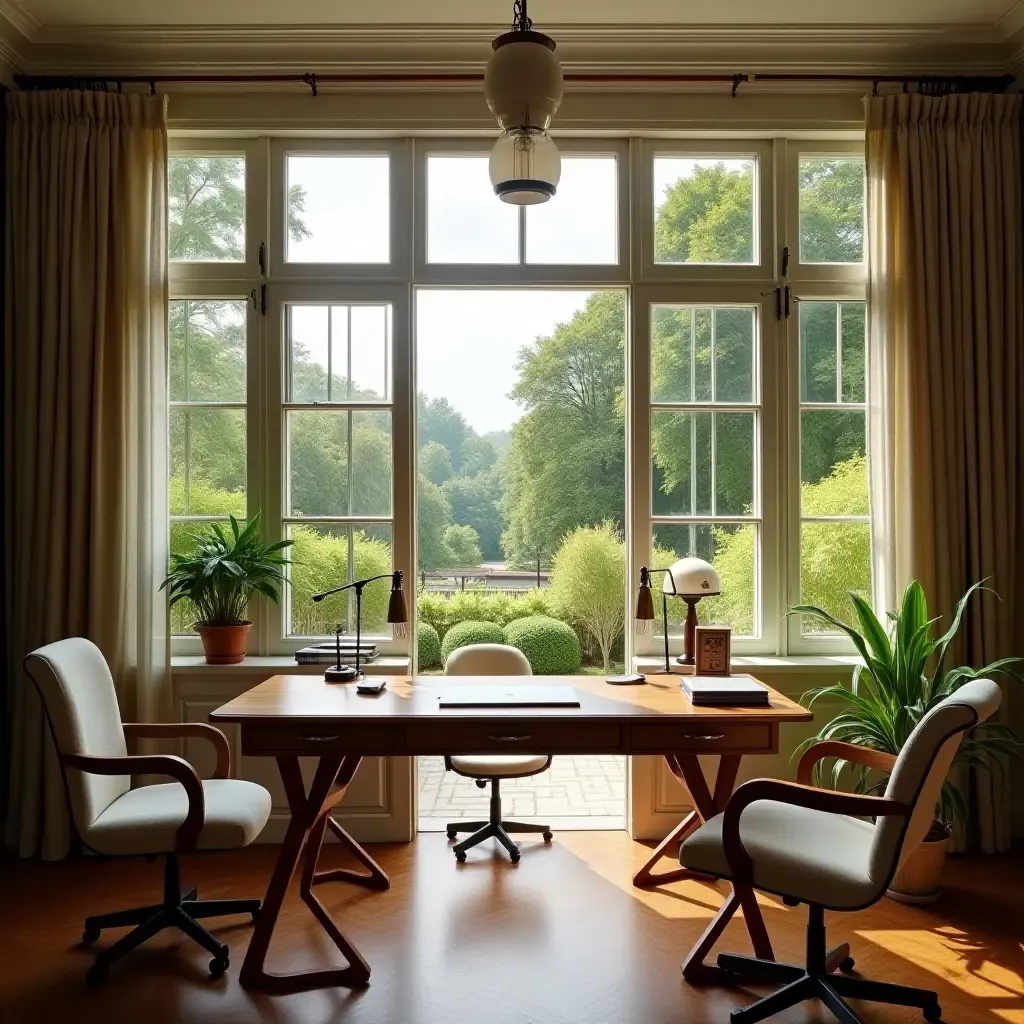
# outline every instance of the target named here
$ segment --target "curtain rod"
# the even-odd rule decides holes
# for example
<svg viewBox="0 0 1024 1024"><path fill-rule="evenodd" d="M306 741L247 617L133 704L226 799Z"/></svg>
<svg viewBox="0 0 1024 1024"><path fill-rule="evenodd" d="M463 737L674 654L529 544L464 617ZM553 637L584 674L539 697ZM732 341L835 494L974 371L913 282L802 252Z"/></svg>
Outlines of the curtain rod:
<svg viewBox="0 0 1024 1024"><path fill-rule="evenodd" d="M128 84L147 84L154 95L159 84L305 84L316 97L319 84L483 84L483 73L315 73L308 73L240 74L98 75L43 75L17 74L13 76L15 84L22 90L117 87ZM731 84L733 97L742 83L765 82L870 82L875 93L880 84L902 84L905 92L914 84L920 92L949 93L976 91L1003 92L1015 81L1014 75L990 76L918 76L832 73L698 74L674 73L631 74L621 73L582 73L566 72L563 77L566 83L595 84L621 84L712 83Z"/></svg>

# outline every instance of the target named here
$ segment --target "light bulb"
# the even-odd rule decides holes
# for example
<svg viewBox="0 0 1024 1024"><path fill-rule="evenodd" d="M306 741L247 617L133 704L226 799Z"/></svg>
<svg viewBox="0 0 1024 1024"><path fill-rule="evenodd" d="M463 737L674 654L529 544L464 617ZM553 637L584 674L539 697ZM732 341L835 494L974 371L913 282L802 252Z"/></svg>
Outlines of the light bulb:
<svg viewBox="0 0 1024 1024"><path fill-rule="evenodd" d="M393 636L397 639L401 639L405 638L407 631L405 622L393 623Z"/></svg>
<svg viewBox="0 0 1024 1024"><path fill-rule="evenodd" d="M493 148L489 162L489 175L496 195L504 202L516 205L533 205L545 202L555 195L560 177L560 157L556 146L546 133L536 128L513 128L503 134Z"/></svg>
<svg viewBox="0 0 1024 1024"><path fill-rule="evenodd" d="M639 636L646 635L649 629L649 619L634 618L634 628L635 634Z"/></svg>

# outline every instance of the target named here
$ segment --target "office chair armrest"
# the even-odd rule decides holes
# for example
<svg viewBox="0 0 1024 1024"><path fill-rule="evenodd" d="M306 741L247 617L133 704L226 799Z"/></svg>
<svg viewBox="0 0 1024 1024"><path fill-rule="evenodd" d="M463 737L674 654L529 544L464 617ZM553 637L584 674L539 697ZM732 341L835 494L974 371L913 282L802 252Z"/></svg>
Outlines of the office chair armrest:
<svg viewBox="0 0 1024 1024"><path fill-rule="evenodd" d="M205 821L205 799L201 780L190 764L181 757L166 754L107 757L76 754L60 755L61 764L90 774L111 776L116 775L153 774L171 777L184 787L188 800L188 811L176 834L175 852L188 852L194 850Z"/></svg>
<svg viewBox="0 0 1024 1024"><path fill-rule="evenodd" d="M203 739L212 744L216 754L216 766L212 777L216 779L228 778L231 774L231 753L227 738L221 730L211 725L203 723L124 723L123 727L126 737L151 738L188 737Z"/></svg>
<svg viewBox="0 0 1024 1024"><path fill-rule="evenodd" d="M801 757L797 770L797 782L803 785L812 785L813 771L818 762L826 758L843 759L866 767L884 771L891 771L897 760L896 755L891 754L855 744L836 740L826 740L813 744Z"/></svg>
<svg viewBox="0 0 1024 1024"><path fill-rule="evenodd" d="M753 876L753 862L740 837L740 821L742 813L750 804L766 799L831 813L855 816L869 816L910 815L912 806L883 797L839 792L776 779L755 779L741 785L732 795L723 816L722 839L724 852L735 880L751 884Z"/></svg>

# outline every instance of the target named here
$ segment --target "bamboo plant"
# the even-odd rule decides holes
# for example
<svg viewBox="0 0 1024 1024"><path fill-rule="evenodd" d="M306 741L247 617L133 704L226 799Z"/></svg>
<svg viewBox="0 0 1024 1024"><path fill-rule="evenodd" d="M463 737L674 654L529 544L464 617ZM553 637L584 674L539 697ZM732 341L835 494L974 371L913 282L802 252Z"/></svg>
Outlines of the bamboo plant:
<svg viewBox="0 0 1024 1024"><path fill-rule="evenodd" d="M850 685L838 684L808 691L802 698L808 709L821 700L839 701L845 708L798 748L797 757L813 743L824 740L839 740L897 755L920 720L934 706L971 680L982 678L1006 679L1020 686L1024 681L1018 671L1022 659L1008 656L977 669L966 666L948 667L948 648L959 631L969 600L984 587L976 582L958 602L950 627L939 637L933 635L938 618L929 619L925 594L918 580L906 587L898 612L888 612L888 629L884 628L867 601L851 592L857 626L849 625L819 607L804 605L794 607L791 613L810 616L849 636L863 661L855 667ZM1024 746L1007 725L989 721L974 727L961 743L952 765L983 769L1001 777L1009 758L1024 758ZM883 790L888 775L837 758L826 771L819 763L817 780L837 788L844 771L850 770L857 793ZM936 811L936 823L946 835L954 823L966 821L968 810L967 796L954 780L946 779Z"/></svg>

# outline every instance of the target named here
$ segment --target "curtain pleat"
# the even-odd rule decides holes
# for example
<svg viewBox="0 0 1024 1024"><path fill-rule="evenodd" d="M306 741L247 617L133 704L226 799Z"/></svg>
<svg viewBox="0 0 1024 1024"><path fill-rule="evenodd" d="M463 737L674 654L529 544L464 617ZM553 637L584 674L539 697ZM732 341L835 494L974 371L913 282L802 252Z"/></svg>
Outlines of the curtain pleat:
<svg viewBox="0 0 1024 1024"><path fill-rule="evenodd" d="M876 602L892 609L902 588L914 577L922 581L932 612L948 622L957 601L972 583L985 579L999 597L988 594L973 602L950 658L976 667L1019 651L1024 625L1021 542L1024 366L1024 264L1022 260L1020 96L968 94L940 98L907 94L866 99L869 230L869 403ZM969 829L958 836L959 844L975 841L984 851L1008 850L1011 837L1009 778L977 773L968 781L974 809ZM1005 722L1020 718L1015 694L1007 692L1001 714Z"/></svg>
<svg viewBox="0 0 1024 1024"><path fill-rule="evenodd" d="M111 664L124 717L159 719L168 711L166 616L156 589L167 561L165 532L167 307L166 206L167 143L165 99L94 92L32 92L7 95L4 368L3 524L6 651L4 670L13 737L6 839L24 856L60 857L67 851L69 834L62 788L40 704L21 663L25 655L39 645L72 635L86 636L98 644Z"/></svg>

